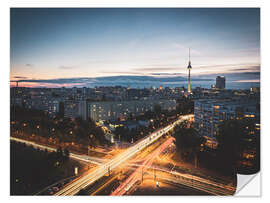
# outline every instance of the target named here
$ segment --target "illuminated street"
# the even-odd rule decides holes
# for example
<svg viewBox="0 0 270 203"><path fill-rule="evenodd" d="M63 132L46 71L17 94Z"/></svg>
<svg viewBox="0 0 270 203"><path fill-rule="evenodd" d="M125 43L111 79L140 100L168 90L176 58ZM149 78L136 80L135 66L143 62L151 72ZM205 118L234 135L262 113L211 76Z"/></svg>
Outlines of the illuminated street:
<svg viewBox="0 0 270 203"><path fill-rule="evenodd" d="M70 157L76 160L81 161L88 162L96 165L100 165L102 162L107 161L96 157L92 157L85 155L81 155L70 153ZM57 149L52 147L46 146L29 141L18 138L10 137L10 140L18 142L27 144L28 145L32 146L38 149L43 149L41 150L47 149L49 151L56 151Z"/></svg>
<svg viewBox="0 0 270 203"><path fill-rule="evenodd" d="M184 120L189 119L193 116L191 115L187 116L184 116L177 121L172 124L171 124L163 129L157 131L148 136L144 139L128 149L124 152L119 155L115 158L106 163L99 166L95 171L91 172L83 177L81 177L60 191L55 194L55 195L59 196L60 195L74 195L80 191L82 189L83 189L103 176L107 173L111 173L109 172L114 169L143 149L157 140L164 134L165 134L172 129L175 125Z"/></svg>
<svg viewBox="0 0 270 203"><path fill-rule="evenodd" d="M54 195L75 195L82 189L86 188L103 176L113 174L113 176L107 180L89 194L95 195L111 184L115 180L119 177L119 170L122 174L127 168L132 171L127 177L111 194L112 195L120 196L127 194L132 194L137 185L143 183L143 180L154 179L165 184L183 186L200 191L206 194L219 195L229 195L233 193L235 189L234 187L228 186L188 174L184 174L164 168L153 166L154 161L161 156L163 161L166 155L161 155L174 141L174 137L163 138L161 143L160 141L156 142L159 139L165 134L171 130L174 126L183 121L192 118L192 115L184 116L177 121L162 129L158 130L132 146L109 161L94 157L90 157L86 155L80 155L71 153L70 157L76 160L87 162L98 165L82 176L70 183ZM11 140L24 143L40 149L46 149L49 151L56 151L56 149L51 147L45 146L21 139L11 137ZM134 160L128 160L135 155L136 155ZM121 169L117 167L121 165ZM117 173L113 173L114 169Z"/></svg>
<svg viewBox="0 0 270 203"><path fill-rule="evenodd" d="M10 29L9 114L9 118L10 195L57 196L106 196L169 195L231 196L238 193L238 174L245 175L257 174L261 167L261 139L260 32L260 8L218 8L79 8L44 8L10 7Z"/></svg>

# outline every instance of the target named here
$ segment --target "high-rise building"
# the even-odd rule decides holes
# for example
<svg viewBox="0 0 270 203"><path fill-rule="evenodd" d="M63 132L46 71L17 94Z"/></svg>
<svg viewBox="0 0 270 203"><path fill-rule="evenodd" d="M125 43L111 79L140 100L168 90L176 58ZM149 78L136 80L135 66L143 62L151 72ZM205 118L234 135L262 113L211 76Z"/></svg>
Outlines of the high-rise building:
<svg viewBox="0 0 270 203"><path fill-rule="evenodd" d="M192 68L190 58L190 48L189 50L189 63L187 68L188 70L188 93L191 93L191 84L190 75L190 71Z"/></svg>
<svg viewBox="0 0 270 203"><path fill-rule="evenodd" d="M234 99L202 99L194 101L194 113L195 127L198 133L202 136L206 136L214 138L217 134L219 125L225 120L236 119L245 118L243 117L249 118L253 118L255 119L260 117L260 113L258 107L258 101L254 100L250 100L242 99L244 100Z"/></svg>
<svg viewBox="0 0 270 203"><path fill-rule="evenodd" d="M95 121L105 120L109 120L113 121L118 119L122 120L126 120L130 115L134 116L143 115L145 112L150 111L154 111L154 107L155 105L159 105L160 106L162 110L166 110L171 111L176 109L176 100L170 99L172 100L161 99L159 100L143 100L121 101L115 101L93 102L88 102L87 110L88 112L88 117Z"/></svg>
<svg viewBox="0 0 270 203"><path fill-rule="evenodd" d="M216 88L219 89L225 89L225 77L223 76L217 76L216 79Z"/></svg>
<svg viewBox="0 0 270 203"><path fill-rule="evenodd" d="M78 114L83 120L87 120L88 116L87 118L87 111L88 113L87 106L88 108L87 101L85 100L81 100L83 101L79 101L78 110Z"/></svg>
<svg viewBox="0 0 270 203"><path fill-rule="evenodd" d="M79 101L75 100L65 100L64 103L64 117L71 118L75 118L80 116L79 113Z"/></svg>

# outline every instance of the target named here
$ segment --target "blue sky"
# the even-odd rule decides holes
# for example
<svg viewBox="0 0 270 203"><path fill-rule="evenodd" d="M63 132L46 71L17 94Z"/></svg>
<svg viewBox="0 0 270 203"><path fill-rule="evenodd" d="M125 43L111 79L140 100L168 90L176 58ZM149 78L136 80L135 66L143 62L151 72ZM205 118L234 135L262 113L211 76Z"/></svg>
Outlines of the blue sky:
<svg viewBox="0 0 270 203"><path fill-rule="evenodd" d="M260 62L260 9L245 8L233 9L227 8L217 9L189 8L175 9L115 9L111 8L71 9L36 9L12 8L11 13L11 79L21 78L28 79L45 79L109 76L124 75L131 75L164 76L173 75L186 76L186 68L188 61L188 49L191 48L192 73L194 77L211 77L218 74L239 74L243 73L243 80L259 80Z"/></svg>

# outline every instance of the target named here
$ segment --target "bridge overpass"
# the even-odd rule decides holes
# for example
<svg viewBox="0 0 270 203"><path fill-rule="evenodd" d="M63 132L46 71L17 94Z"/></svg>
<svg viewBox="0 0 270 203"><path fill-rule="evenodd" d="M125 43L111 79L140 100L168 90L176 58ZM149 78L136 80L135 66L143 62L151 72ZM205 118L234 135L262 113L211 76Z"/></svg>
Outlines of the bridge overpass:
<svg viewBox="0 0 270 203"><path fill-rule="evenodd" d="M73 195L77 194L80 190L85 188L108 173L110 174L110 171L116 168L136 154L157 140L163 135L170 131L172 129L178 124L184 121L193 117L193 115L185 115L187 116L183 116L179 119L173 123L167 126L152 133L142 140L136 143L125 151L111 160L105 163L101 164L98 168L93 171L90 172L84 176L79 178L56 193L55 194L56 196L60 196Z"/></svg>

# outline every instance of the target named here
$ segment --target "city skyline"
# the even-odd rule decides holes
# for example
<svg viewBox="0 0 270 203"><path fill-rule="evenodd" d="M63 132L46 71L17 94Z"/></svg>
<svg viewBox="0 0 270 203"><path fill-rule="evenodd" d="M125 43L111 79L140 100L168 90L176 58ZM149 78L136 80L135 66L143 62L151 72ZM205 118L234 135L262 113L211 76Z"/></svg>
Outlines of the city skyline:
<svg viewBox="0 0 270 203"><path fill-rule="evenodd" d="M197 78L214 79L218 75L230 76L227 81L246 82L260 82L260 20L259 9L164 9L51 9L19 9L13 8L11 12L11 65L10 80L23 80L22 85L31 87L42 86L52 87L67 86L73 86L75 83L60 83L61 79L81 80L82 85L85 78L119 76L187 77L186 64L188 60L188 49L191 48L191 58L193 66L192 77ZM52 82L57 79L58 83Z"/></svg>
<svg viewBox="0 0 270 203"><path fill-rule="evenodd" d="M254 175L260 172L261 115L260 60L260 8L255 8L10 8L10 49L9 128L10 142L9 153L10 195L57 196L141 196L203 195L226 196L238 195L239 188L244 188L237 175Z"/></svg>

